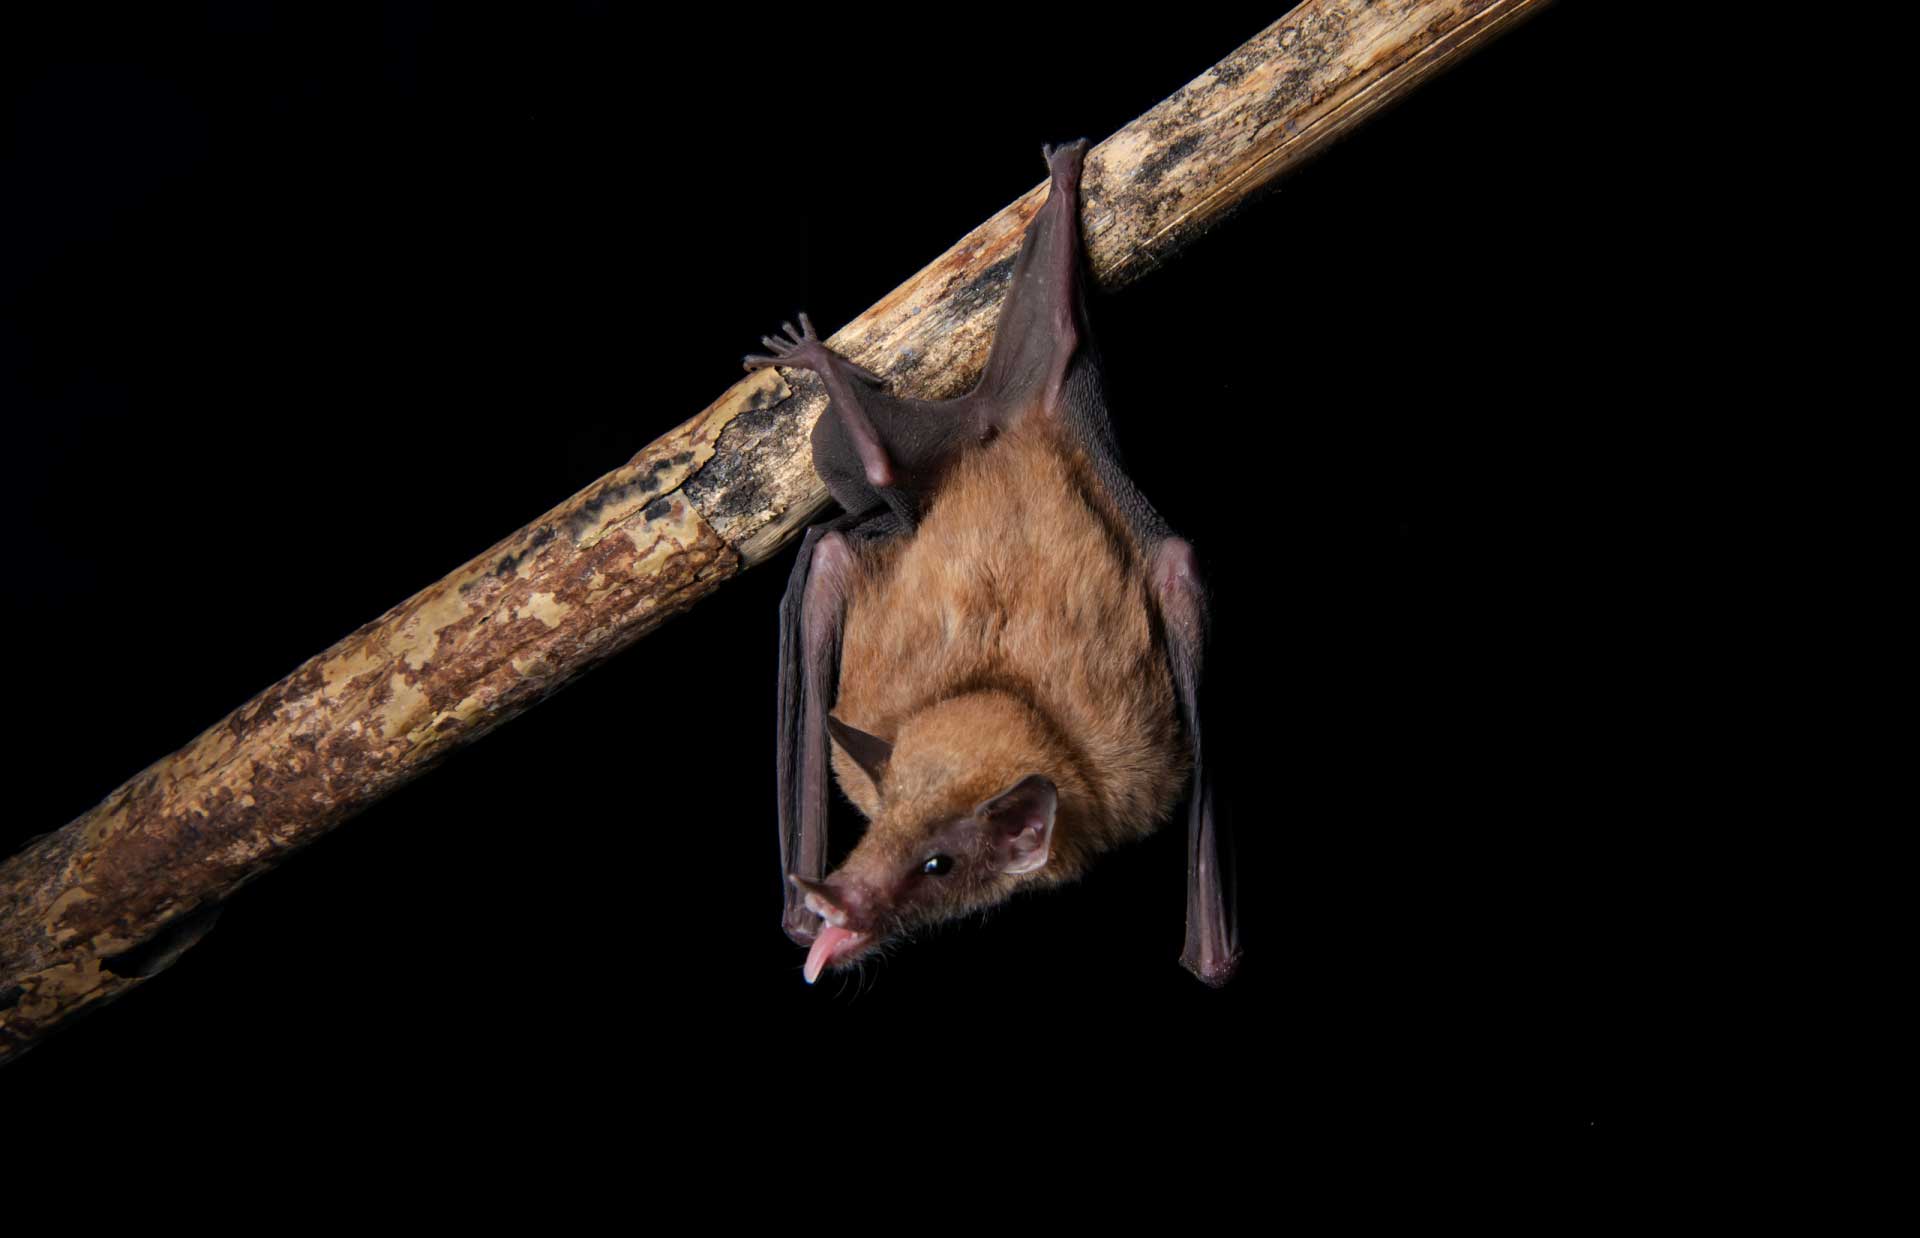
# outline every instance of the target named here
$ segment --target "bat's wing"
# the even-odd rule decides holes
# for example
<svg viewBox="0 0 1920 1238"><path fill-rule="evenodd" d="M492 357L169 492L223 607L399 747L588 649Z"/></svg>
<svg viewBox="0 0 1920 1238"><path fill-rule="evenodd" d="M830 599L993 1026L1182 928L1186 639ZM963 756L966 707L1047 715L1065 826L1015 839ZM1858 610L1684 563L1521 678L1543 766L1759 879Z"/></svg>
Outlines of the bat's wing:
<svg viewBox="0 0 1920 1238"><path fill-rule="evenodd" d="M1004 426L1033 412L1062 417L1082 432L1091 431L1110 443L1099 388L1099 366L1092 352L1085 305L1086 285L1079 218L1079 186L1087 143L1084 139L1063 146L1043 148L1050 170L1049 196L1029 225L1011 273L987 363L970 399L979 406L974 412L981 421Z"/></svg>
<svg viewBox="0 0 1920 1238"><path fill-rule="evenodd" d="M802 945L813 940L819 924L795 878L817 881L825 877L830 774L827 715L835 696L847 581L853 567L852 542L909 532L951 454L969 441L978 441L990 425L971 413L990 407L970 395L947 401L904 400L881 391L879 377L825 346L804 313L798 326L762 338L769 352L744 358L748 370L773 366L814 371L827 388L831 412L817 421L812 438L814 466L847 515L807 532L782 602L778 726L778 809L784 899L782 923L787 934Z"/></svg>
<svg viewBox="0 0 1920 1238"><path fill-rule="evenodd" d="M1230 840L1215 803L1213 777L1203 749L1202 666L1207 634L1207 603L1191 546L1173 533L1125 472L1106 408L1100 362L1088 324L1086 275L1079 217L1078 194L1086 141L1045 150L1051 173L1050 195L1030 226L1011 275L989 362L971 398L979 404L973 414L983 422L1005 423L1032 413L1059 419L1085 447L1111 497L1129 523L1148 560L1153 591L1161 613L1171 670L1192 752L1193 776L1189 826L1188 917L1182 964L1209 985L1225 984L1240 958Z"/></svg>
<svg viewBox="0 0 1920 1238"><path fill-rule="evenodd" d="M1160 542L1152 557L1152 586L1161 608L1173 678L1190 742L1193 765L1188 848L1189 863L1186 938L1180 962L1200 980L1217 987L1230 979L1239 962L1236 885L1230 834L1216 815L1213 779L1203 748L1202 667L1208 626L1207 601L1190 544L1171 535Z"/></svg>
<svg viewBox="0 0 1920 1238"><path fill-rule="evenodd" d="M804 894L791 879L798 877L816 881L825 877L830 774L826 721L835 691L848 574L854 569L852 543L892 535L900 527L894 514L884 508L843 516L807 531L780 607L780 650L777 761L778 813L784 899L782 924L789 937L804 945L813 939L819 919L804 907Z"/></svg>
<svg viewBox="0 0 1920 1238"><path fill-rule="evenodd" d="M922 505L948 454L976 433L964 416L965 400L939 402L899 399L879 390L879 378L825 346L804 313L798 330L787 324L784 336L763 337L770 353L745 358L748 370L774 366L815 371L827 387L831 411L817 420L812 439L814 466L847 514L807 531L782 601L777 750L778 811L783 885L783 927L793 941L812 942L820 921L804 904L805 892L793 879L820 881L826 874L830 768L827 715L835 697L848 576L854 567L852 544L912 531Z"/></svg>

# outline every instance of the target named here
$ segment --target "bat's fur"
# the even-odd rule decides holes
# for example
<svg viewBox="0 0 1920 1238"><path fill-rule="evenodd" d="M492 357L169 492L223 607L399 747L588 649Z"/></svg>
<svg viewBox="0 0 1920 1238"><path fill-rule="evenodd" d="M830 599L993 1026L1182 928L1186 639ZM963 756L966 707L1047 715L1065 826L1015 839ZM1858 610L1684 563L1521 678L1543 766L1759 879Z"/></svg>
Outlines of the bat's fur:
<svg viewBox="0 0 1920 1238"><path fill-rule="evenodd" d="M881 788L837 745L832 756L840 785L872 821L847 868L894 870L918 862L936 829L1036 772L1052 779L1059 795L1049 860L1034 873L1001 878L967 896L956 882L941 915L1000 900L1022 883L1054 884L1077 877L1097 853L1154 830L1170 814L1188 774L1188 756L1141 546L1090 462L1056 418L1034 415L956 461L914 536L860 546L849 581L836 718L894 744Z"/></svg>

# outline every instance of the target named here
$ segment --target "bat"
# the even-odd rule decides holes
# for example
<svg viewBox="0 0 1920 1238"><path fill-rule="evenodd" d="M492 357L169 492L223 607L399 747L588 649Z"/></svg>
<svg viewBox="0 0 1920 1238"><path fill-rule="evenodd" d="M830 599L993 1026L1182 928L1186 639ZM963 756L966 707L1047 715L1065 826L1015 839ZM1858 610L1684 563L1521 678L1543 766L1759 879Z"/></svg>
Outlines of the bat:
<svg viewBox="0 0 1920 1238"><path fill-rule="evenodd" d="M1191 544L1175 535L1124 472L1105 404L1099 360L1090 334L1078 194L1087 141L1042 149L1050 170L1049 196L1024 235L983 373L969 394L936 402L888 394L878 376L824 346L804 313L744 366L800 368L819 374L831 401L811 435L812 462L844 514L807 531L781 604L777 787L786 934L808 948L804 978L849 965L914 929L997 906L1017 892L1078 879L1101 852L1154 831L1169 817L1189 783L1187 932L1180 962L1208 985L1225 984L1240 961L1229 838L1217 820L1212 776L1203 758L1201 685L1208 606ZM827 874L828 769L869 822L861 840L835 872Z"/></svg>

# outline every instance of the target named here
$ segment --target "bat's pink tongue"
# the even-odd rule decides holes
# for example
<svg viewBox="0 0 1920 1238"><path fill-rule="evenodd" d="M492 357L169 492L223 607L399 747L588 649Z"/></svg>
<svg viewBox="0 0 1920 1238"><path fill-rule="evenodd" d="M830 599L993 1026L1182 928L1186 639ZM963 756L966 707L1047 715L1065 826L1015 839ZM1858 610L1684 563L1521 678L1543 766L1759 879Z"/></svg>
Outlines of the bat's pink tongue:
<svg viewBox="0 0 1920 1238"><path fill-rule="evenodd" d="M823 923L811 947L803 972L805 980L810 984L814 983L820 973L842 946L860 935L849 930L830 924Z"/></svg>

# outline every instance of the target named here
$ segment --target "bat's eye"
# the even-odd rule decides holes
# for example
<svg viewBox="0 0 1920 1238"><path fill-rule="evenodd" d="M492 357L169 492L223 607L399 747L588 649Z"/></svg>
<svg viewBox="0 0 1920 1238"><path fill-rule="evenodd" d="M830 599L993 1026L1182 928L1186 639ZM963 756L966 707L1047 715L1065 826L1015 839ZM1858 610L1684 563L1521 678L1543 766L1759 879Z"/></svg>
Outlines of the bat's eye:
<svg viewBox="0 0 1920 1238"><path fill-rule="evenodd" d="M921 872L926 875L937 876L943 876L949 873L954 865L951 857L943 854L936 854L926 860L922 867Z"/></svg>

